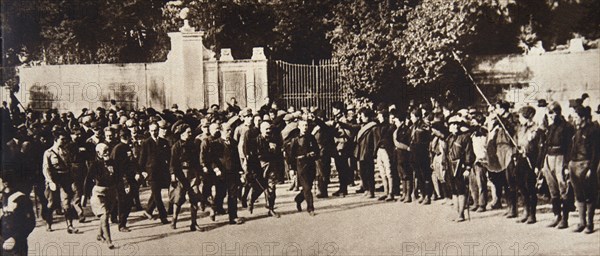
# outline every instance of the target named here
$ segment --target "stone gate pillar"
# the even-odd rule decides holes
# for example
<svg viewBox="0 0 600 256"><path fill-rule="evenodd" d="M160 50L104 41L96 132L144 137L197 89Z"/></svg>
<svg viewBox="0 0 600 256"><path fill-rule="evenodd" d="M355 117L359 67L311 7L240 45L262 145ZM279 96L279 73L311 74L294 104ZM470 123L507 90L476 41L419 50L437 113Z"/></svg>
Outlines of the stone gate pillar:
<svg viewBox="0 0 600 256"><path fill-rule="evenodd" d="M203 50L204 48L202 38L205 32L199 31L189 25L188 20L185 20L184 26L180 28L179 32L168 33L171 43L171 49L168 55L166 63L171 75L165 78L171 81L165 81L165 94L167 108L174 104L178 104L180 109L195 108L206 108L204 81Z"/></svg>

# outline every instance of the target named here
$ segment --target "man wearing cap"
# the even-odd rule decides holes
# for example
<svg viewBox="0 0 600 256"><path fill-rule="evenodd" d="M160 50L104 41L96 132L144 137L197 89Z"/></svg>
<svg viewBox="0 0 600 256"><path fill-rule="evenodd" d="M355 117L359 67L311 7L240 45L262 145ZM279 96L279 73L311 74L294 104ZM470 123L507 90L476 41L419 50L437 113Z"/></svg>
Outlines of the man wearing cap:
<svg viewBox="0 0 600 256"><path fill-rule="evenodd" d="M457 222L462 222L465 220L464 211L467 206L467 200L466 195L468 192L467 190L468 178L472 169L475 156L472 147L471 139L465 119L458 115L454 115L449 120L449 128L450 134L447 140L447 159L451 169L447 173L447 178L449 185L450 191L458 200L457 207L458 217L454 220Z"/></svg>
<svg viewBox="0 0 600 256"><path fill-rule="evenodd" d="M200 156L200 164L202 168L202 188L201 190L203 197L212 199L213 219L214 220L216 214L224 214L225 212L223 208L223 201L217 200L217 195L225 195L226 189L224 182L221 178L222 172L218 160L223 153L223 148L219 141L221 137L220 130L220 125L216 123L210 123L209 128L208 137L202 141L199 154ZM215 195L212 194L212 188L215 187Z"/></svg>
<svg viewBox="0 0 600 256"><path fill-rule="evenodd" d="M144 213L146 218L151 219L153 210L157 207L162 224L168 224L167 213L162 200L161 193L161 189L169 187L169 164L170 152L168 142L164 139L159 137L159 129L158 124L152 122L149 126L149 130L151 137L142 142L139 160L139 166L145 171L151 190L151 195L149 199L147 209Z"/></svg>
<svg viewBox="0 0 600 256"><path fill-rule="evenodd" d="M551 198L552 208L555 218L547 227L556 227L563 229L568 227L568 221L569 209L572 199L568 192L569 188L568 177L568 153L573 134L574 134L574 128L565 119L562 115L562 108L558 102L552 102L548 107L547 118L548 116L548 126L541 142L541 148L535 168L538 173L540 168L548 186Z"/></svg>
<svg viewBox="0 0 600 256"><path fill-rule="evenodd" d="M536 185L537 177L534 171L534 164L538 163L537 159L539 152L540 139L542 131L538 127L532 120L536 111L534 107L528 106L524 106L519 111L519 124L516 128L515 139L517 146L512 162L507 169L509 184L515 184L518 191L523 198L524 206L524 217L517 222L532 224L536 222L537 192ZM515 198L513 207L517 208L517 198Z"/></svg>
<svg viewBox="0 0 600 256"><path fill-rule="evenodd" d="M571 184L572 184L576 201L576 205L579 215L579 223L574 232L580 232L585 229L588 234L593 233L594 229L593 218L598 194L597 189L598 183L596 175L600 156L600 151L598 146L600 142L599 130L591 123L591 109L588 107L579 106L575 108L576 114L574 117L576 128L575 134L573 137L569 157L569 168Z"/></svg>
<svg viewBox="0 0 600 256"><path fill-rule="evenodd" d="M246 107L241 113L243 120L243 124L237 127L234 133L234 140L238 142L238 150L241 164L242 168L245 173L249 173L248 167L254 168L253 164L255 164L253 161L249 162L253 156L251 155L253 151L256 148L255 141L259 133L258 127L254 126L252 109ZM243 188L241 192L241 203L243 208L247 207L247 199L249 195L251 187L249 183L245 183L247 184L243 184Z"/></svg>
<svg viewBox="0 0 600 256"><path fill-rule="evenodd" d="M171 152L170 170L171 176L171 183L177 183L171 194L171 200L174 204L173 220L171 226L175 230L178 217L181 211L181 207L186 199L187 194L189 198L191 215L190 231L202 230L197 223L198 200L200 199L200 192L198 186L200 175L200 164L197 157L199 155L192 139L192 132L190 127L186 123L181 123L176 126L173 133L180 138L172 147Z"/></svg>
<svg viewBox="0 0 600 256"><path fill-rule="evenodd" d="M62 207L67 225L67 231L69 234L78 233L79 230L73 227L74 210L72 203L74 193L72 189L73 181L71 171L71 162L72 156L68 149L68 134L63 131L56 131L54 134L54 142L53 146L44 152L42 170L47 184L46 193L48 200L49 213L46 218L47 226L47 231L52 232L52 211L58 208L59 203Z"/></svg>

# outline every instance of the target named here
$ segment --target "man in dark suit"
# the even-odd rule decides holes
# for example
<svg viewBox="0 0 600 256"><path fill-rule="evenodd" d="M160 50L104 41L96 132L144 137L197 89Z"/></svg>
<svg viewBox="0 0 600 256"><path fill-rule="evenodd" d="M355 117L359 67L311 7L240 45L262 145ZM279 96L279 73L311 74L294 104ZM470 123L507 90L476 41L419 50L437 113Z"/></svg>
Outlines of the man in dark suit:
<svg viewBox="0 0 600 256"><path fill-rule="evenodd" d="M298 121L299 136L292 139L290 143L288 158L289 158L288 163L290 163L290 169L292 172L297 170L298 172L299 182L302 187L302 191L295 197L296 206L298 211L302 211L301 204L305 199L307 203L307 210L310 216L314 216L314 208L312 192L311 191L316 172L315 160L319 158L319 146L317 141L313 135L307 132L308 128L308 124L307 120L303 119Z"/></svg>
<svg viewBox="0 0 600 256"><path fill-rule="evenodd" d="M373 133L376 123L372 121L374 113L371 109L365 108L361 108L359 111L359 115L360 121L363 125L356 136L356 146L354 151L354 155L358 162L359 171L362 184L362 187L365 191L364 195L370 198L375 198L374 162L375 152L376 147Z"/></svg>
<svg viewBox="0 0 600 256"><path fill-rule="evenodd" d="M169 187L169 166L168 161L170 157L170 153L168 143L165 139L159 137L159 129L158 124L153 123L149 125L149 130L151 137L142 142L139 163L140 167L144 169L151 189L151 195L148 202L148 207L144 214L148 219L152 219L152 213L156 207L159 212L160 219L163 224L168 224L167 213L162 200L161 193L161 189Z"/></svg>

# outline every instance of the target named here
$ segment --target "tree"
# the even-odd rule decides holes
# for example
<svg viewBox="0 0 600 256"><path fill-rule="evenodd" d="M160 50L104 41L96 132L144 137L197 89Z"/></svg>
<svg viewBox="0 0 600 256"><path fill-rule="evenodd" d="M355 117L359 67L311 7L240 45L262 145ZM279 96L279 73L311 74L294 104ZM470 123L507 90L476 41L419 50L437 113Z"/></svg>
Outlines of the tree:
<svg viewBox="0 0 600 256"><path fill-rule="evenodd" d="M334 17L331 21L335 27L329 35L333 48L333 57L340 63L345 85L350 93L356 96L373 95L379 92L391 92L396 89L400 89L404 82L402 78L403 74L399 60L394 54L394 46L390 43L399 35L406 23L405 16L410 5L409 1L378 0L374 1L368 0L359 0L355 1L343 1L335 6Z"/></svg>

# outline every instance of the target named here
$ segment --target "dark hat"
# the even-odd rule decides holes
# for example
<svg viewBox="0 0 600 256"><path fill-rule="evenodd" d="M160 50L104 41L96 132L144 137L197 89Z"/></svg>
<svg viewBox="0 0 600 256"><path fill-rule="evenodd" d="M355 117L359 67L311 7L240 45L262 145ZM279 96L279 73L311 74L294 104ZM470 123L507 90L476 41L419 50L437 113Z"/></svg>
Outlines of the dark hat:
<svg viewBox="0 0 600 256"><path fill-rule="evenodd" d="M344 104L340 101L336 101L332 102L332 108L335 108L340 110L344 110Z"/></svg>
<svg viewBox="0 0 600 256"><path fill-rule="evenodd" d="M599 104L596 111L594 111L598 114L600 114L600 104Z"/></svg>
<svg viewBox="0 0 600 256"><path fill-rule="evenodd" d="M582 100L584 100L588 98L589 98L589 97L588 93L583 93L581 97Z"/></svg>
<svg viewBox="0 0 600 256"><path fill-rule="evenodd" d="M122 138L127 138L131 136L131 133L129 129L121 129L119 132L119 137Z"/></svg>
<svg viewBox="0 0 600 256"><path fill-rule="evenodd" d="M536 112L535 108L530 106L523 106L519 111L519 112L524 118L528 119L532 119L534 116Z"/></svg>
<svg viewBox="0 0 600 256"><path fill-rule="evenodd" d="M175 135L179 135L189 128L190 128L188 124L181 122L183 123L180 123L176 126L174 127L174 131L173 131Z"/></svg>
<svg viewBox="0 0 600 256"><path fill-rule="evenodd" d="M548 106L548 104L546 100L544 99L539 99L538 102L537 106L540 107L544 107Z"/></svg>
<svg viewBox="0 0 600 256"><path fill-rule="evenodd" d="M443 134L447 134L448 129L447 128L444 124L444 122L438 121L431 123L431 129L436 130L442 133Z"/></svg>
<svg viewBox="0 0 600 256"><path fill-rule="evenodd" d="M581 106L583 101L580 99L570 99L569 102L569 107L572 108L576 109L577 108Z"/></svg>
<svg viewBox="0 0 600 256"><path fill-rule="evenodd" d="M592 108L588 107L579 106L575 108L575 113L576 111L577 115L583 118L590 118L591 116L591 109Z"/></svg>
<svg viewBox="0 0 600 256"><path fill-rule="evenodd" d="M178 109L178 105L177 104L173 104L171 108Z"/></svg>

